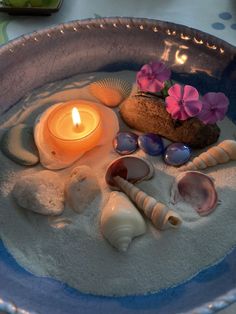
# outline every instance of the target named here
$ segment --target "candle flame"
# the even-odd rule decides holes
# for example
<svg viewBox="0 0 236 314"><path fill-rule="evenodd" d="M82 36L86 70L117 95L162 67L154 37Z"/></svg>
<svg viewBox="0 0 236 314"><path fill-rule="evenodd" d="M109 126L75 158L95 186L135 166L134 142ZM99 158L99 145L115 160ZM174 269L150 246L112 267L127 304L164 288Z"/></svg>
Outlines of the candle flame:
<svg viewBox="0 0 236 314"><path fill-rule="evenodd" d="M72 117L73 123L77 128L80 124L81 126L81 120L80 115L78 109L74 107L72 110Z"/></svg>

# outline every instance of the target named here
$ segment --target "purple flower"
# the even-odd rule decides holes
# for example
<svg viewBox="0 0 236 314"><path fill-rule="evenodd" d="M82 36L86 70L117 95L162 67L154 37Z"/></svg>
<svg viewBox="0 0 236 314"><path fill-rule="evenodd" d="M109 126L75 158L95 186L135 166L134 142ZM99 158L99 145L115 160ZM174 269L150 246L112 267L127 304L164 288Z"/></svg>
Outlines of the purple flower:
<svg viewBox="0 0 236 314"><path fill-rule="evenodd" d="M213 124L217 122L219 120L223 120L227 111L229 103L229 101L225 94L220 92L216 93L212 92L209 92L202 97L202 105L203 103L202 111L199 113L198 118L205 124Z"/></svg>
<svg viewBox="0 0 236 314"><path fill-rule="evenodd" d="M164 63L157 61L159 62L151 62L148 64L143 65L141 69L137 74L137 82L139 89L145 92L152 92L154 93L159 92L163 89L165 84L164 84L166 80L169 80L171 75L171 70L166 67Z"/></svg>
<svg viewBox="0 0 236 314"><path fill-rule="evenodd" d="M173 86L169 88L168 92L169 96L165 98L166 104L166 109L171 115L173 119L184 120L185 120L191 117L197 116L200 112L202 108L202 104L200 100L199 99L199 94L197 90L197 89L189 85L185 85L184 87L178 84L174 84Z"/></svg>

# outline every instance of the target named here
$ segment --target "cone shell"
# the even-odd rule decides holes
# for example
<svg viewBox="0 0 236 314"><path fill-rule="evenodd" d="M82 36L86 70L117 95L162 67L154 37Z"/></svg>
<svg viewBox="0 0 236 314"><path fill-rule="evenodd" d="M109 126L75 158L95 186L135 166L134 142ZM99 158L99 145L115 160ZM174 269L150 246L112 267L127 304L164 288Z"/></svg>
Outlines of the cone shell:
<svg viewBox="0 0 236 314"><path fill-rule="evenodd" d="M155 228L162 230L170 228L177 228L181 226L182 221L178 214L177 214L172 210L162 203L157 201L156 199L150 196L139 188L135 186L131 183L117 175L114 179L121 191L125 193L133 202L140 210L142 210L146 217L148 217L152 222Z"/></svg>
<svg viewBox="0 0 236 314"><path fill-rule="evenodd" d="M171 195L171 199L173 203L177 203L178 201L182 200L189 204L197 211L200 216L205 216L210 214L216 207L218 203L218 196L215 187L214 182L212 178L200 172L196 171L187 171L178 175L172 187Z"/></svg>
<svg viewBox="0 0 236 314"><path fill-rule="evenodd" d="M128 97L131 92L132 88L132 85L127 81L118 78L114 78L110 77L112 78L105 78L90 84L89 89L93 96L94 96L99 100L105 105L109 107L115 107L119 105L124 99Z"/></svg>
<svg viewBox="0 0 236 314"><path fill-rule="evenodd" d="M125 252L134 238L143 234L146 232L146 224L142 216L130 201L123 193L119 192L112 192L108 201L102 211L101 218L101 229L102 233L109 243L118 250Z"/></svg>

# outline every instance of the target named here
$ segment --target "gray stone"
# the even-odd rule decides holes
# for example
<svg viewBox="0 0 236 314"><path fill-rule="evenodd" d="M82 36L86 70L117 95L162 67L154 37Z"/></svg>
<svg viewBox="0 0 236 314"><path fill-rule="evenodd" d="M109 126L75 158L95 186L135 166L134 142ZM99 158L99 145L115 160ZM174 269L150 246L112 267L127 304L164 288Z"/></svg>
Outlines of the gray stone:
<svg viewBox="0 0 236 314"><path fill-rule="evenodd" d="M38 163L39 161L38 151L34 141L33 132L33 128L28 126L24 124L18 124L5 132L2 137L0 146L3 153L9 158L15 162L21 165L28 166L32 166Z"/></svg>

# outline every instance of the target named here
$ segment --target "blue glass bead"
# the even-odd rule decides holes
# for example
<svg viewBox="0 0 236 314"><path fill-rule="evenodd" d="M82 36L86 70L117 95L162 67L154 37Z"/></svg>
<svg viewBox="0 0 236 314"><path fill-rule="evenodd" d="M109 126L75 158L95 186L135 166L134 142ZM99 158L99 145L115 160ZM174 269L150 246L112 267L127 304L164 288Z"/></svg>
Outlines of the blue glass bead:
<svg viewBox="0 0 236 314"><path fill-rule="evenodd" d="M157 156L162 154L164 150L164 145L161 137L153 133L149 133L141 135L138 138L138 144L141 149L146 153L149 155L153 156Z"/></svg>
<svg viewBox="0 0 236 314"><path fill-rule="evenodd" d="M174 144L170 144L165 150L164 155L164 161L168 164L174 166L179 166L184 164L189 160L191 155L191 151L189 147L186 145L182 143L172 143Z"/></svg>
<svg viewBox="0 0 236 314"><path fill-rule="evenodd" d="M121 155L125 155L130 154L136 151L138 147L138 141L137 143L138 137L135 133L129 132L118 132L116 136L113 141L113 146L116 152L120 154Z"/></svg>

